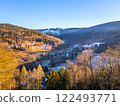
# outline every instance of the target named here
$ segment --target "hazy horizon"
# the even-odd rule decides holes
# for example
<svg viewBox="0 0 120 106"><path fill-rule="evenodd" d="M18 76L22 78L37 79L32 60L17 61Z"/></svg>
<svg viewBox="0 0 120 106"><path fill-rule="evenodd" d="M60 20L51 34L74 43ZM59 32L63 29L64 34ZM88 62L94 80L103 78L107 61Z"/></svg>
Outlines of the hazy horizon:
<svg viewBox="0 0 120 106"><path fill-rule="evenodd" d="M112 22L118 22L119 21L120 23L120 20L116 20L114 21L107 22L99 23L94 25L88 26L83 26L79 27L79 26L74 27L76 26L70 27L58 27L60 26L55 27L51 27L39 28L32 28L21 26L16 24L6 23L0 23L1 24L9 24L18 26L30 29L37 29L35 30L40 29L44 29L57 28L65 29L70 28L87 28L99 25Z"/></svg>

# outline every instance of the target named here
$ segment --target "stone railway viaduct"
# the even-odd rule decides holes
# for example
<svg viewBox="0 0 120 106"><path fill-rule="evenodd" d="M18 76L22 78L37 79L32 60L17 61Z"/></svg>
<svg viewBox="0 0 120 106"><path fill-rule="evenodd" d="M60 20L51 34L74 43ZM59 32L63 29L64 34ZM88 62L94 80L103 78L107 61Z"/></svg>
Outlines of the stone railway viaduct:
<svg viewBox="0 0 120 106"><path fill-rule="evenodd" d="M58 51L38 51L37 53L41 54L40 55L40 59L37 60L43 60L41 61L45 60L49 60L49 62L50 60L49 65L54 66L57 64L59 64L66 61L66 60L70 59L71 60L76 58L76 56L81 52L72 52Z"/></svg>
<svg viewBox="0 0 120 106"><path fill-rule="evenodd" d="M42 59L50 59L54 58L58 59L56 58L60 59L58 58L71 59L75 59L76 57L80 52L66 52L62 51L64 52L60 51L38 51L37 54L39 52Z"/></svg>

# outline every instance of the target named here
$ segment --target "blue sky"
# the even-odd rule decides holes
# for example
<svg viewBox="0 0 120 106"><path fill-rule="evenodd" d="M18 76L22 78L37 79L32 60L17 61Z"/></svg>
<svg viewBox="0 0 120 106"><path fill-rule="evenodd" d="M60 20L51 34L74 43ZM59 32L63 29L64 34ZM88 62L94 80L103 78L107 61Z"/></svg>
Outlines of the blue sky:
<svg viewBox="0 0 120 106"><path fill-rule="evenodd" d="M75 27L87 27L95 25L112 21L119 21L120 19L120 0L0 0L0 23L8 23L24 27L33 29L42 28L53 28L58 27L62 28Z"/></svg>

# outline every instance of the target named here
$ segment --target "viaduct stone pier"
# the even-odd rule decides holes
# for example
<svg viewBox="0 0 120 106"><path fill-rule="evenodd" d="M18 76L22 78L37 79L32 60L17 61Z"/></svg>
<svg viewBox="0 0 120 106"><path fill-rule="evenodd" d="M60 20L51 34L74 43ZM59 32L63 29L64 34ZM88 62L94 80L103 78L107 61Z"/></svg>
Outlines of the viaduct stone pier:
<svg viewBox="0 0 120 106"><path fill-rule="evenodd" d="M56 58L60 59L58 58L71 59L75 59L76 57L80 52L68 52L54 51L39 51L41 58L46 59L50 59L55 58L58 59Z"/></svg>
<svg viewBox="0 0 120 106"><path fill-rule="evenodd" d="M81 52L66 52L62 51L64 52L60 51L39 51L37 53L39 52L40 56L40 60L44 61L42 60L46 61L44 60L49 60L49 62L50 60L49 65L54 66L57 64L59 65L59 64L64 62L69 59L71 60L76 58L76 56ZM43 65L42 62L41 65Z"/></svg>

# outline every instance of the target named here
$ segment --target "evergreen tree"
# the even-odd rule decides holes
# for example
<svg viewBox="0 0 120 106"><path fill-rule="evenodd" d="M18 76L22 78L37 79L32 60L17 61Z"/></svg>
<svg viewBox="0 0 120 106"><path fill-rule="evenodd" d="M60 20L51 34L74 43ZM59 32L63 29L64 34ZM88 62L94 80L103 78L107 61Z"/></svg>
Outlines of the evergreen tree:
<svg viewBox="0 0 120 106"><path fill-rule="evenodd" d="M45 66L44 71L47 72L48 72L48 68L49 67Z"/></svg>
<svg viewBox="0 0 120 106"><path fill-rule="evenodd" d="M64 68L62 68L61 70L60 68L59 74L56 70L56 73L54 69L51 73L50 71L50 74L48 75L47 88L48 89L72 89L73 84L72 77L72 76L68 69L64 70Z"/></svg>
<svg viewBox="0 0 120 106"><path fill-rule="evenodd" d="M72 89L73 85L73 82L72 75L68 69L66 69L64 73L63 78L64 84L63 82L64 86L63 84L64 88L64 89L68 90L66 89Z"/></svg>

